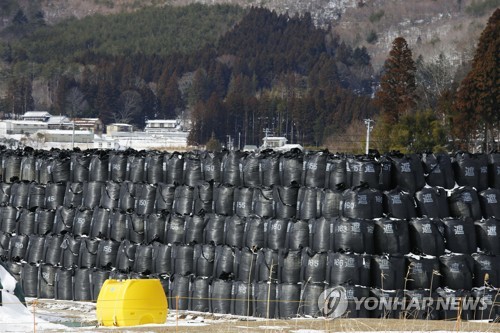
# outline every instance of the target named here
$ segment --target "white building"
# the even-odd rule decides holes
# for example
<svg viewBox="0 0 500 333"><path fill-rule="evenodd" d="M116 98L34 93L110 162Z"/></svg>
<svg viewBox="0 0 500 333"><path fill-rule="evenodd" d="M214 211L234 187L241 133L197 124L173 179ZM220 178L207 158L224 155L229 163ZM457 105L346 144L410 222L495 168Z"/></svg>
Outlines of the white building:
<svg viewBox="0 0 500 333"><path fill-rule="evenodd" d="M51 116L51 114L45 111L28 111L23 115L21 116L22 120L31 121L38 121L47 122Z"/></svg>
<svg viewBox="0 0 500 333"><path fill-rule="evenodd" d="M182 131L182 129L178 120L147 120L146 123L145 131L146 133L155 134L162 134L166 132Z"/></svg>
<svg viewBox="0 0 500 333"><path fill-rule="evenodd" d="M16 120L5 120L0 122L0 135L5 135L26 134L30 135L35 133L41 130L46 130L48 127L47 123L40 121Z"/></svg>

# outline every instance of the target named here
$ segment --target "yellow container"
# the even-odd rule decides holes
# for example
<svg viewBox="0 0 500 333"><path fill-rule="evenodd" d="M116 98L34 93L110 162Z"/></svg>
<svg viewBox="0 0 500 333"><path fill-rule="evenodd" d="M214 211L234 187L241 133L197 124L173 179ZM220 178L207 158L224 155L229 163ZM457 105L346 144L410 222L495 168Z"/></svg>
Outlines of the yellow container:
<svg viewBox="0 0 500 333"><path fill-rule="evenodd" d="M107 279L102 287L97 300L96 309L97 320L99 325L108 326L133 326L153 323L162 324L166 322L168 308L167 299L159 279L139 279L119 280Z"/></svg>

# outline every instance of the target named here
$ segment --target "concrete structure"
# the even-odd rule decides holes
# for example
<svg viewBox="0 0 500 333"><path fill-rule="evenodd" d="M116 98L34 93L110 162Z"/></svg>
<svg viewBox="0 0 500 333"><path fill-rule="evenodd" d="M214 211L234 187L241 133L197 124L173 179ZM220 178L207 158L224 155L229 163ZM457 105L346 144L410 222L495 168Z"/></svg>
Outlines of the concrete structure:
<svg viewBox="0 0 500 333"><path fill-rule="evenodd" d="M45 142L59 142L64 143L73 142L73 135L74 137L74 143L92 143L94 140L94 134L89 131L78 130L72 131L74 130L47 130L45 131L40 131L38 135L43 135Z"/></svg>
<svg viewBox="0 0 500 333"><path fill-rule="evenodd" d="M129 124L119 123L112 123L114 124L107 125L106 128L106 132L108 136L113 135L116 133L132 133L133 131L133 126Z"/></svg>
<svg viewBox="0 0 500 333"><path fill-rule="evenodd" d="M7 120L0 122L0 135L28 134L29 135L33 134L40 130L46 130L48 127L47 123L39 121L12 120Z"/></svg>

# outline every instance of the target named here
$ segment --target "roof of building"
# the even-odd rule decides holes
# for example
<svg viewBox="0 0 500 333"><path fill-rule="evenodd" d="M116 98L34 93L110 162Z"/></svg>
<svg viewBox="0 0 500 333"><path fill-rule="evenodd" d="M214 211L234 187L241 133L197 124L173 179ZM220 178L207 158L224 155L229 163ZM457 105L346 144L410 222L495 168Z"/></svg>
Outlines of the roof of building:
<svg viewBox="0 0 500 333"><path fill-rule="evenodd" d="M65 116L52 116L48 119L47 123L50 124L62 124L70 122L69 118Z"/></svg>
<svg viewBox="0 0 500 333"><path fill-rule="evenodd" d="M49 112L45 111L28 111L22 116L23 118L28 117L50 117L51 115Z"/></svg>

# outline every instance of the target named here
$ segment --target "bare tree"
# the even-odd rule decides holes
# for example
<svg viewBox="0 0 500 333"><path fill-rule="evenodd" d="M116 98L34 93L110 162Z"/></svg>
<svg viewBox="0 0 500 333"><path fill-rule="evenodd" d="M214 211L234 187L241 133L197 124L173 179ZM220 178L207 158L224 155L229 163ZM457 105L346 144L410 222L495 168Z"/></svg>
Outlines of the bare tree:
<svg viewBox="0 0 500 333"><path fill-rule="evenodd" d="M132 90L128 90L123 92L120 96L119 101L119 107L115 115L115 121L122 123L130 123L134 121L137 117L141 115L143 108L143 103L142 96L136 91Z"/></svg>
<svg viewBox="0 0 500 333"><path fill-rule="evenodd" d="M85 114L89 107L89 105L83 94L78 87L71 88L66 96L66 103L65 108L70 117L74 117L81 116Z"/></svg>

